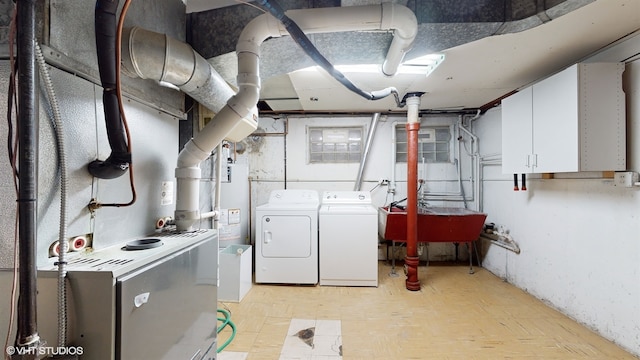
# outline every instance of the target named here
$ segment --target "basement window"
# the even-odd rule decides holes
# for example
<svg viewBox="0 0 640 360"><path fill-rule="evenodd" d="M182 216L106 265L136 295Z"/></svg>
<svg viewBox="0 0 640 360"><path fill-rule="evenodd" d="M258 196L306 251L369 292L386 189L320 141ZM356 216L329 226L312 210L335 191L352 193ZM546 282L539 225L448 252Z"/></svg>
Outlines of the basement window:
<svg viewBox="0 0 640 360"><path fill-rule="evenodd" d="M343 163L360 162L362 157L362 151L363 127L308 127L309 163Z"/></svg>
<svg viewBox="0 0 640 360"><path fill-rule="evenodd" d="M418 162L435 163L443 163L450 162L450 150L451 132L449 126L421 126L418 132ZM407 134L405 124L396 125L396 162L407 162L407 153L408 149L407 138Z"/></svg>

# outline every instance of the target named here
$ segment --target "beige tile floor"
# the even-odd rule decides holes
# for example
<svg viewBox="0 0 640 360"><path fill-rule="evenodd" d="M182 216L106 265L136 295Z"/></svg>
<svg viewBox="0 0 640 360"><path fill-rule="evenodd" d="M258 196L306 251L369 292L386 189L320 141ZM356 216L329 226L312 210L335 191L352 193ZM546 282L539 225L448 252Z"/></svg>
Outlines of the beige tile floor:
<svg viewBox="0 0 640 360"><path fill-rule="evenodd" d="M627 359L638 359L614 344L480 267L473 275L468 275L468 267L461 264L443 264L431 263L428 268L422 264L418 269L422 287L420 291L412 292L405 289L405 278L400 267L401 277L389 277L390 266L383 262L379 262L379 288L276 285L255 284L240 303L220 303L219 307L230 310L232 321L237 325L237 336L224 351L247 353L247 359L279 359L291 319L341 320L343 359ZM224 329L219 335L219 345L227 339L230 332Z"/></svg>

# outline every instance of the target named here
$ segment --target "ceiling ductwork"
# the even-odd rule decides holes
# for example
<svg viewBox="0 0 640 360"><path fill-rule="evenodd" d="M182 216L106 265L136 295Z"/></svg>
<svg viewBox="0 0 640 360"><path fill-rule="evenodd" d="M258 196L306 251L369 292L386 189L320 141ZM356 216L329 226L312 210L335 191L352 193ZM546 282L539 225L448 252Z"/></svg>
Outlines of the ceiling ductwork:
<svg viewBox="0 0 640 360"><path fill-rule="evenodd" d="M492 52L492 47L482 46L482 53L464 54L474 60L466 69L478 68L474 76L476 82L472 84L446 80L451 74L435 80L432 75L423 90L429 94L422 103L423 109L450 109L477 108L539 77L561 69L580 58L570 59L550 58L555 41L565 47L578 36L574 20L571 29L558 25L556 19L594 3L592 7L607 7L598 14L616 14L608 9L624 5L608 5L604 2L591 0L408 0L393 2L405 6L415 14L418 25L416 39L404 60L412 60L428 54L444 53L448 59L451 50L470 45L481 42L497 46L500 53ZM267 39L261 47L260 74L262 81L260 109L279 111L361 111L372 112L402 111L389 102L383 101L374 105L342 96L332 97L338 87L322 78L296 74L299 70L315 66L314 62L289 36ZM244 4L220 7L210 4L208 10L190 13L191 43L231 85L235 84L237 65L234 51L236 42L245 24L261 14L258 8ZM334 65L379 64L383 62L393 37L390 31L380 30L308 33L309 38L320 53ZM515 37L527 40L531 60L538 58L536 72L532 71L532 65L517 59L522 67L521 80L516 80L508 71L503 73L500 85L489 84L485 78L494 70L487 67L506 59L525 42L510 42ZM313 0L309 1L279 0L279 4L290 11L339 7L344 10L361 4L382 4L382 0ZM416 90L411 79L399 79L397 75L391 80L383 77L360 79L353 77L353 81L365 90L395 86L400 93ZM581 26L582 40L586 30L600 33L585 41L579 42L586 52L596 50L595 37L604 36L599 24L605 20L590 21L592 14L587 14ZM522 35L545 24L553 24L544 28L555 29L544 34L549 45L531 44L530 36ZM616 32L618 38L629 33L614 30L618 23L604 31ZM446 60L444 66L451 69L454 64ZM445 70L440 66L436 72L442 74ZM462 72L456 71L455 75L461 76ZM433 96L436 91L443 95ZM321 99L314 102L308 99Z"/></svg>

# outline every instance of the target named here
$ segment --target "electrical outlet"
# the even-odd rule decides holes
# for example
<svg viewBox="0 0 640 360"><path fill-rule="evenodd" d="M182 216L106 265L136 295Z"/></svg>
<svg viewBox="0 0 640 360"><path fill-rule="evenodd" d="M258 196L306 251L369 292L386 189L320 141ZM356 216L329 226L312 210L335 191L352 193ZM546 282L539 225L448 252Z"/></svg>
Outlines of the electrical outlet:
<svg viewBox="0 0 640 360"><path fill-rule="evenodd" d="M639 176L639 174L635 172L631 171L626 171L628 172L616 172L614 176L614 184L615 186L624 187L633 187L636 182L638 182Z"/></svg>

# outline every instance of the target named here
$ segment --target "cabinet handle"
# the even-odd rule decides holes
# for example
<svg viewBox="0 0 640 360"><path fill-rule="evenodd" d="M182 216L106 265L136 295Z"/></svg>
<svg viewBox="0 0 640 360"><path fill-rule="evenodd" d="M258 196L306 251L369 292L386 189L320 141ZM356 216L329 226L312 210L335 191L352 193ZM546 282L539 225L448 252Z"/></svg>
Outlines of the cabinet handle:
<svg viewBox="0 0 640 360"><path fill-rule="evenodd" d="M533 159L532 163L532 167L537 167L537 154L532 154Z"/></svg>
<svg viewBox="0 0 640 360"><path fill-rule="evenodd" d="M264 231L263 235L264 241L263 239L264 244L268 244L272 239L272 233L269 231Z"/></svg>
<svg viewBox="0 0 640 360"><path fill-rule="evenodd" d="M526 156L525 165L528 169L530 166L530 156L532 155L528 154Z"/></svg>

